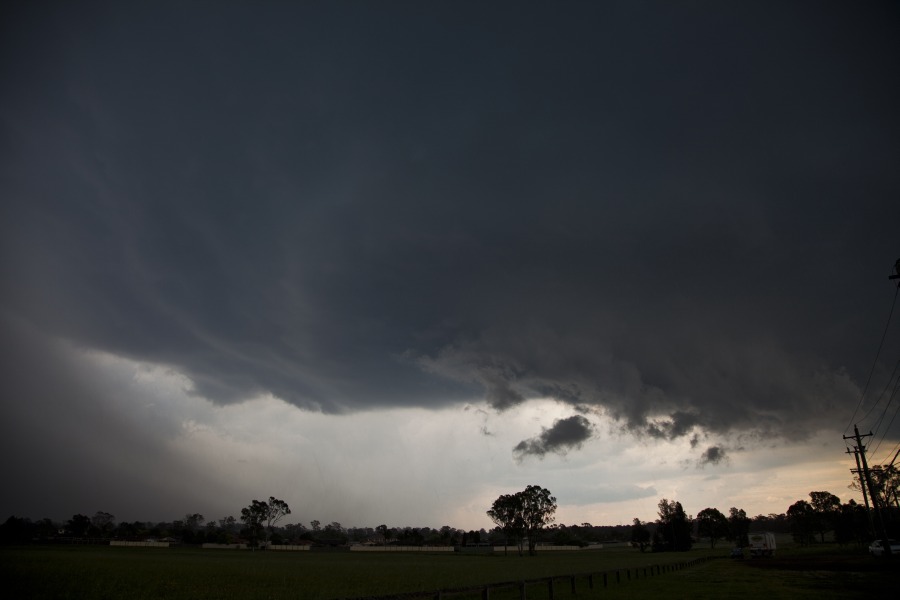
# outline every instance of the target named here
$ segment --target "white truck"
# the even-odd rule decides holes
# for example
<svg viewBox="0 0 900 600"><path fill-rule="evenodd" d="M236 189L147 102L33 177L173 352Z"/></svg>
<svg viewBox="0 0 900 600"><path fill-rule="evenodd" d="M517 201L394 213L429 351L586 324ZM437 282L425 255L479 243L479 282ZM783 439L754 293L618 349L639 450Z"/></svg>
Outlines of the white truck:
<svg viewBox="0 0 900 600"><path fill-rule="evenodd" d="M759 532L757 533L750 533L748 536L750 553L751 557L771 557L775 555L776 543L774 534L770 532Z"/></svg>

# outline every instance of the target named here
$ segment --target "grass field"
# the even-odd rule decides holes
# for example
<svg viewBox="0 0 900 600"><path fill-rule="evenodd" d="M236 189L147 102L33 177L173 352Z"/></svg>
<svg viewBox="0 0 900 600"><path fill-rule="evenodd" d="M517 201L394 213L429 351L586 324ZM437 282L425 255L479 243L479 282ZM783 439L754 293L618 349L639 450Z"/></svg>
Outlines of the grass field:
<svg viewBox="0 0 900 600"><path fill-rule="evenodd" d="M256 552L183 548L162 549L90 546L0 548L0 577L14 599L229 599L283 599L324 600L432 591L502 582L558 577L554 582L554 600L571 600L571 581L566 575L596 573L592 590L586 577L576 579L577 598L727 598L751 594L771 598L871 598L873 594L897 589L899 572L894 563L876 560L857 551L842 551L832 548L780 551L778 559L735 561L723 558L650 576L651 566L677 563L707 556L726 556L728 549L697 549L686 553L654 554L625 549L572 552L544 552L535 557L492 555L393 553ZM549 600L549 584L544 582L527 585L527 600ZM491 600L514 600L521 596L518 588L491 590ZM477 593L443 596L459 600L478 597ZM606 571L608 586L604 588L602 574Z"/></svg>

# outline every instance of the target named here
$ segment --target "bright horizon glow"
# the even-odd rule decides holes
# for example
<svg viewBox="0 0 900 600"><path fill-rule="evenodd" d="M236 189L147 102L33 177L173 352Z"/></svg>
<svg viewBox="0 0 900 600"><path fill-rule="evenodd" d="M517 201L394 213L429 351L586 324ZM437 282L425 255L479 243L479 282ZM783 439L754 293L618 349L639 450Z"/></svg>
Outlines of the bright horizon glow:
<svg viewBox="0 0 900 600"><path fill-rule="evenodd" d="M57 501L55 510L90 514L97 509L113 513L119 521L170 521L196 511L212 520L235 514L252 499L273 496L286 500L293 510L284 523L336 522L355 527L450 526L467 530L493 527L485 512L496 497L535 483L551 490L558 500L557 524L628 525L634 517L653 522L660 498L679 501L692 516L709 505L725 512L733 505L752 515L785 512L788 506L815 490L829 490L845 502L857 495L848 489L850 464L835 436L823 433L801 443L772 445L730 452L726 464L697 466L694 452L685 438L673 441L634 438L603 415L589 415L596 433L579 451L517 461L511 450L519 440L540 433L541 424L572 415L572 408L550 399L528 401L515 412L496 412L477 402L439 409L399 408L334 415L301 410L270 395L221 406L193 394L190 379L172 368L133 361L102 352L68 349L71 360L108 394L94 397L99 409L123 427L136 429L147 423L155 423L146 475L154 485L166 485L166 475L153 470L155 457L177 457L190 493L169 495L164 508L146 502L136 507L98 494L67 506ZM811 444L822 449L811 456L803 450ZM65 518L59 513L32 517Z"/></svg>

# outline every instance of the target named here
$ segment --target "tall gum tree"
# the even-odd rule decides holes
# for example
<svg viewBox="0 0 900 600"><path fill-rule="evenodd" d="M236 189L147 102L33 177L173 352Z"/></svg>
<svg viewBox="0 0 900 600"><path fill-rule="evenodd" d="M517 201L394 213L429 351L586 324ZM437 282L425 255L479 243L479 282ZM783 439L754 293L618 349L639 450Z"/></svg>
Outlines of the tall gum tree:
<svg viewBox="0 0 900 600"><path fill-rule="evenodd" d="M541 530L555 520L555 514L557 507L556 499L549 490L537 485L528 485L525 490L509 495L502 495L495 500L487 514L509 539L516 539L521 556L523 547L523 538L527 539L529 554L535 554L537 539Z"/></svg>

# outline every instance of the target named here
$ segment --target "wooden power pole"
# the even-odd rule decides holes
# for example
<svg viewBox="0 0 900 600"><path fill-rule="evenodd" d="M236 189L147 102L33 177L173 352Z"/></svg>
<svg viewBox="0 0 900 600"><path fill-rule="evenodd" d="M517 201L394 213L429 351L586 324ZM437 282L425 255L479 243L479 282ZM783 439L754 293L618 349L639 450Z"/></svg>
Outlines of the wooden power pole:
<svg viewBox="0 0 900 600"><path fill-rule="evenodd" d="M875 513L875 517L877 525L878 533L884 548L885 556L891 557L891 550L880 508L880 502L872 484L871 475L867 462L865 452L866 448L862 443L862 437L869 437L873 435L871 432L863 436L859 433L858 426L854 425L855 436L843 436L845 440L850 439L855 439L858 452L862 462L863 475L865 480L865 486L868 487Z"/></svg>
<svg viewBox="0 0 900 600"><path fill-rule="evenodd" d="M861 467L859 455L859 448L855 445L853 451L848 448L846 452L854 455L856 461L857 467L855 470L851 468L851 473L854 473L859 479L861 488L863 495L867 518L869 524L869 528L868 532L874 537L876 534L876 530L873 517L868 498L867 486L864 480L863 471Z"/></svg>

